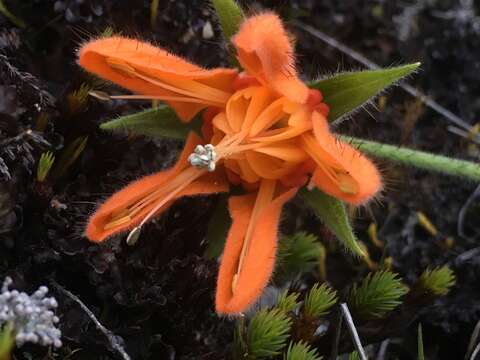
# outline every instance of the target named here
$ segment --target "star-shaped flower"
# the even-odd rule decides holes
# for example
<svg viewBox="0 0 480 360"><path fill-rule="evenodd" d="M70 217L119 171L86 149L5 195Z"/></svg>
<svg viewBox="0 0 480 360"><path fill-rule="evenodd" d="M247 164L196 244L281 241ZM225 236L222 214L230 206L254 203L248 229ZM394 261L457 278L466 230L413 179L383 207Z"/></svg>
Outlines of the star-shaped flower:
<svg viewBox="0 0 480 360"><path fill-rule="evenodd" d="M190 133L176 166L135 181L109 198L91 217L85 233L91 241L100 242L114 234L133 229L130 238L138 236L140 228L149 220L161 214L179 197L227 192L231 184L243 186L247 194L229 198L229 206L232 222L223 254L217 284L216 309L219 314L234 314L242 312L255 302L270 279L274 267L279 219L283 205L293 197L301 186L317 187L324 192L351 204L361 204L372 198L382 187L380 176L376 168L365 156L349 145L338 140L329 130L327 119L329 109L318 90L311 89L298 78L293 47L280 19L274 13L264 13L246 19L232 40L238 60L244 70L219 68L209 70L201 68L150 44L123 37L113 37L94 40L81 47L78 62L85 69L136 93L126 98L161 100L170 105L182 121L187 122L203 110L203 137Z"/></svg>

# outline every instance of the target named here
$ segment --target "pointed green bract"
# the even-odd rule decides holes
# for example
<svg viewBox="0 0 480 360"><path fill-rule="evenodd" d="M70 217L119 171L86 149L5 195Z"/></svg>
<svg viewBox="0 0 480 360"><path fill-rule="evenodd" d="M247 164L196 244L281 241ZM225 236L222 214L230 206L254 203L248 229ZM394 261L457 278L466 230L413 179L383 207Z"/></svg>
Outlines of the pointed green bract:
<svg viewBox="0 0 480 360"><path fill-rule="evenodd" d="M222 31L224 36L227 40L231 38L238 30L241 23L244 17L243 11L235 0L210 0L218 16Z"/></svg>
<svg viewBox="0 0 480 360"><path fill-rule="evenodd" d="M184 139L188 136L189 129L188 125L181 122L175 113L171 108L164 106L151 109L129 115L123 116L100 125L100 128L104 130L121 131L129 131L136 134L154 137L165 137L179 139Z"/></svg>
<svg viewBox="0 0 480 360"><path fill-rule="evenodd" d="M407 65L384 69L342 73L333 76L329 78L311 82L310 86L321 91L324 99L323 101L330 107L329 120L333 121L343 116L348 114L369 101L378 94L404 77L416 71L421 63L415 63Z"/></svg>
<svg viewBox="0 0 480 360"><path fill-rule="evenodd" d="M340 136L340 139L355 146L361 151L376 157L393 161L431 171L434 171L475 181L480 181L480 164L447 157L407 148L375 142L347 136Z"/></svg>
<svg viewBox="0 0 480 360"><path fill-rule="evenodd" d="M339 200L324 193L317 189L314 189L310 191L304 188L299 191L300 195L313 210L316 214L324 223L336 236L349 251L359 256L364 257L365 253L359 245L351 227L344 204Z"/></svg>

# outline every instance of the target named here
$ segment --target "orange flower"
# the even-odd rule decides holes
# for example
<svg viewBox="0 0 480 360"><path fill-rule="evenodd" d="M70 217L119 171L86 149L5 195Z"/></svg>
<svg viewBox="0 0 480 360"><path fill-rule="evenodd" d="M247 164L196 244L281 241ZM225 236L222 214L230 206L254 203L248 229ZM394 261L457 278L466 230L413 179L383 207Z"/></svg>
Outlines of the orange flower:
<svg viewBox="0 0 480 360"><path fill-rule="evenodd" d="M378 171L368 159L349 145L341 142L329 131L327 120L328 106L321 102L322 97L319 91L310 89L298 79L292 44L279 18L270 12L247 18L232 40L244 72L239 74L235 69L203 69L152 45L123 37L104 38L87 43L79 50L79 64L87 70L137 93L123 98L161 100L169 104L186 123L204 108L203 139L191 133L177 163L173 168L138 180L118 192L105 202L90 219L85 235L92 241L99 242L118 232L134 229L129 235L134 238L145 222L165 211L175 199L180 197L229 191L229 184L241 184L247 191L247 195L230 197L229 208L233 222L227 240L221 263L217 285L216 308L218 313L231 314L240 313L254 303L268 282L274 266L279 218L283 207L310 178L310 185L351 204L360 204L369 200L382 186Z"/></svg>

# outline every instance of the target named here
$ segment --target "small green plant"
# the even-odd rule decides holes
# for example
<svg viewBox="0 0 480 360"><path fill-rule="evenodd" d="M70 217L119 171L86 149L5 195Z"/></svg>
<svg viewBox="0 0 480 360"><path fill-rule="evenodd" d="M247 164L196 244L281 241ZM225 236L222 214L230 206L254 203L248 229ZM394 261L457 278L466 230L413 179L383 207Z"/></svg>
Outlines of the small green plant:
<svg viewBox="0 0 480 360"><path fill-rule="evenodd" d="M77 159L81 154L85 148L88 140L88 136L79 137L72 141L63 151L52 172L52 178L58 178L62 176L66 173L68 169Z"/></svg>
<svg viewBox="0 0 480 360"><path fill-rule="evenodd" d="M299 293L289 293L288 290L287 290L282 293L278 299L276 307L285 313L288 313L294 310L298 304Z"/></svg>
<svg viewBox="0 0 480 360"><path fill-rule="evenodd" d="M275 279L281 281L288 280L303 273L311 271L318 263L321 253L321 246L316 236L305 232L298 232L293 235L282 237L279 243L277 266L275 275Z"/></svg>
<svg viewBox="0 0 480 360"><path fill-rule="evenodd" d="M443 266L432 269L428 269L423 272L419 279L417 284L420 288L432 293L437 296L446 295L451 287L455 284L455 276L452 270L447 266Z"/></svg>
<svg viewBox="0 0 480 360"><path fill-rule="evenodd" d="M91 85L84 83L82 83L80 87L76 90L67 95L68 112L71 116L78 113L85 109L90 92L93 90Z"/></svg>
<svg viewBox="0 0 480 360"><path fill-rule="evenodd" d="M317 282L310 290L307 294L304 301L303 308L304 315L308 318L318 318L326 314L337 301L336 291L331 288L325 284L320 285Z"/></svg>
<svg viewBox="0 0 480 360"><path fill-rule="evenodd" d="M355 351L351 352L348 356L348 360L361 360L360 356L357 351Z"/></svg>
<svg viewBox="0 0 480 360"><path fill-rule="evenodd" d="M55 157L52 152L46 152L42 154L38 163L37 169L37 173L36 178L38 182L44 182L46 179L55 160Z"/></svg>
<svg viewBox="0 0 480 360"><path fill-rule="evenodd" d="M381 318L401 304L401 297L408 292L407 286L403 285L397 274L387 271L378 271L380 272L371 273L365 278L359 286L356 283L352 288L348 296L348 304L353 313L365 318Z"/></svg>
<svg viewBox="0 0 480 360"><path fill-rule="evenodd" d="M286 352L283 358L285 360L322 360L323 357L319 356L318 351L306 343L301 341L295 343L291 342Z"/></svg>
<svg viewBox="0 0 480 360"><path fill-rule="evenodd" d="M242 358L253 359L261 359L279 355L285 346L288 338L291 325L291 319L282 311L278 309L266 310L268 309L261 309L251 319L243 341L237 341L237 344L241 344L242 348L237 350ZM242 338L241 334L235 336Z"/></svg>

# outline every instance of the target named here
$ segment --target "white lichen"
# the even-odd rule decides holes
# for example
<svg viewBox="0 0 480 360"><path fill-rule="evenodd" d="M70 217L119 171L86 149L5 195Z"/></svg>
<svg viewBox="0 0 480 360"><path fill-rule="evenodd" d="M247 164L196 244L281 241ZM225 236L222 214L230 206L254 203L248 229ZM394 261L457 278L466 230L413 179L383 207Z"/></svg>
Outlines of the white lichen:
<svg viewBox="0 0 480 360"><path fill-rule="evenodd" d="M59 320L53 310L57 308L58 304L54 297L46 297L49 289L45 286L41 286L32 295L14 290L8 290L12 283L12 279L7 277L4 281L0 294L0 327L9 324L13 329L16 343L19 347L28 342L39 344L43 346L48 346L52 345L57 348L62 346L61 337L61 331L55 327Z"/></svg>

